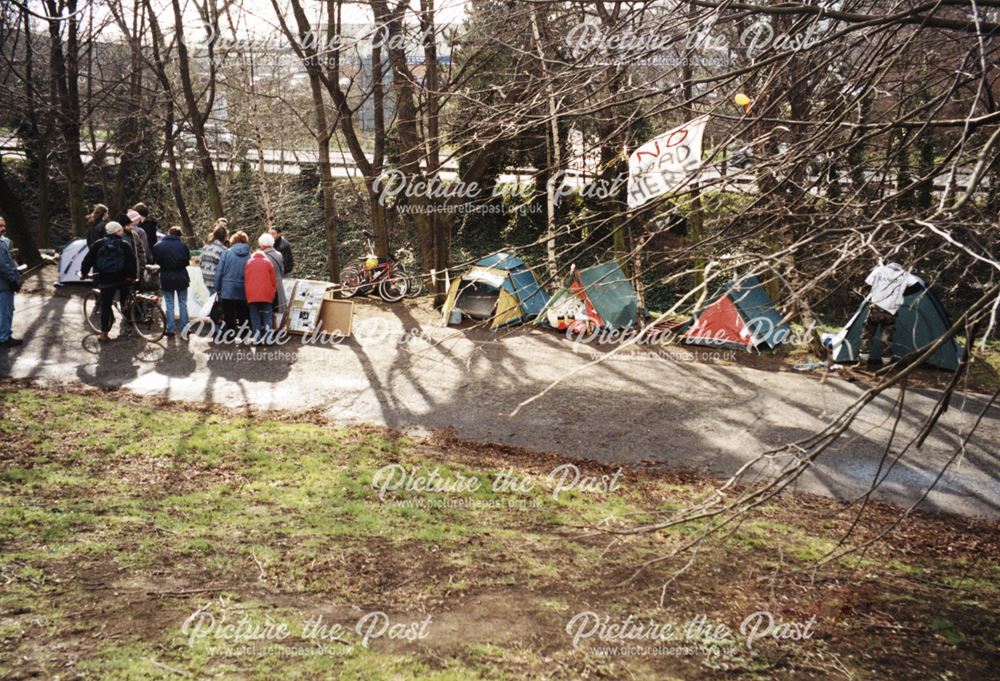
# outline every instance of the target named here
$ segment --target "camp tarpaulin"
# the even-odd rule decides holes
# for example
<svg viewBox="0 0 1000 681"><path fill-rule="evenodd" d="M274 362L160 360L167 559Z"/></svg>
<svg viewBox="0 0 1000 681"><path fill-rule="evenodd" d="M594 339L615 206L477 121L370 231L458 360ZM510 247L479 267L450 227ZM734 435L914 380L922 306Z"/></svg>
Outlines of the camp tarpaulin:
<svg viewBox="0 0 1000 681"><path fill-rule="evenodd" d="M894 333L892 339L892 354L897 357L906 357L925 350L945 334L950 327L951 323L941 303L930 288L919 286L904 297L903 305L897 313ZM833 339L833 358L835 362L851 362L857 359L863 327L868 317L869 303L866 299L844 328ZM952 371L957 369L963 353L955 339L951 338L939 348L926 360L925 364L937 368ZM873 334L873 350L886 354L878 334Z"/></svg>
<svg viewBox="0 0 1000 681"><path fill-rule="evenodd" d="M537 316L544 308L549 299L534 273L518 257L505 253L498 253L483 258L452 282L442 312L442 323L448 325L453 310L460 310L465 317L490 321L490 330L523 323Z"/></svg>
<svg viewBox="0 0 1000 681"><path fill-rule="evenodd" d="M751 351L765 345L773 349L788 337L790 329L774 306L763 285L756 276L747 276L723 286L713 297L708 306L697 312L685 333L685 343L740 348Z"/></svg>

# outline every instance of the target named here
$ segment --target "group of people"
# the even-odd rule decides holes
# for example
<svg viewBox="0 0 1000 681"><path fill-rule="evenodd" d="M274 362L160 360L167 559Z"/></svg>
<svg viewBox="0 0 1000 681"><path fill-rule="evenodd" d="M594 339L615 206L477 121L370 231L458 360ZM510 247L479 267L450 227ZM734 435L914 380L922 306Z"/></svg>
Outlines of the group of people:
<svg viewBox="0 0 1000 681"><path fill-rule="evenodd" d="M128 210L122 221L108 221L108 208L98 203L87 219L88 250L81 267L81 274L86 277L93 276L100 291L100 342L108 342L114 321L113 306L116 295L124 308L135 287L148 288L152 277L147 276L147 265L158 265L159 285L166 306L166 336L177 336L177 316L182 333L190 323L187 301L191 255L180 227L170 227L163 239L158 239L157 224L144 204L140 203ZM285 304L282 277L292 272L293 262L291 247L277 228L272 228L258 238L259 250L251 255L248 235L241 230L229 236L227 219L219 218L202 252L200 264L205 284L211 293L217 295L226 328L234 330L242 340L252 328L255 343L265 342L273 328L272 314L284 312Z"/></svg>
<svg viewBox="0 0 1000 681"><path fill-rule="evenodd" d="M284 314L287 304L282 277L292 274L294 263L291 247L278 228L271 228L257 238L258 250L251 253L250 240L245 231L238 231L229 236L227 220L221 218L217 222L209 241L202 251L199 263L205 285L218 301L220 315L213 310L213 321L223 320L223 329L233 330L241 340L250 328L255 343L269 342L273 328L273 316Z"/></svg>

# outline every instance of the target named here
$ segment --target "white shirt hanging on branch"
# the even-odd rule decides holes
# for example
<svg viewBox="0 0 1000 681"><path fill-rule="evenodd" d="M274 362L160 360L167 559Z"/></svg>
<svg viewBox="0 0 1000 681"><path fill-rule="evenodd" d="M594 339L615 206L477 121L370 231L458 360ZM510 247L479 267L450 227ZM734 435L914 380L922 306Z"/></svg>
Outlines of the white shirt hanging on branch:
<svg viewBox="0 0 1000 681"><path fill-rule="evenodd" d="M890 262L875 267L868 276L865 283L871 287L871 303L888 312L895 315L903 304L904 292L908 287L918 284L924 284L921 279L910 273L897 263Z"/></svg>

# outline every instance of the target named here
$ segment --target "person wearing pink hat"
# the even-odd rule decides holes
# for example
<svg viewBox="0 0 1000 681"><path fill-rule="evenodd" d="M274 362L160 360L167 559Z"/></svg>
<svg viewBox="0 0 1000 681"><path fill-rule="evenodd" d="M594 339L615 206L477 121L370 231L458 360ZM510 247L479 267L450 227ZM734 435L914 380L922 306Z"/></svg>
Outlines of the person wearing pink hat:
<svg viewBox="0 0 1000 681"><path fill-rule="evenodd" d="M124 239L132 248L135 256L137 277L140 290L145 288L145 268L147 264L153 262L153 255L145 231L140 226L143 217L135 210L128 210L127 215L129 222L124 225Z"/></svg>

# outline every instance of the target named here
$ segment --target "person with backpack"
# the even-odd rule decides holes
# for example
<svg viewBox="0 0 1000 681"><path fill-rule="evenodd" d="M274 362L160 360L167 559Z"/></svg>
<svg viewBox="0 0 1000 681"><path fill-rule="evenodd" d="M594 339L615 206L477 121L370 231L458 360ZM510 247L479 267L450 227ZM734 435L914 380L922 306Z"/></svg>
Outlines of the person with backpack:
<svg viewBox="0 0 1000 681"><path fill-rule="evenodd" d="M216 326L220 324L222 319L222 308L221 301L216 294L214 276L222 255L228 247L229 237L227 222L224 217L216 221L214 229L202 250L199 259L199 266L201 270L203 280L210 295L214 300L209 315L210 319Z"/></svg>
<svg viewBox="0 0 1000 681"><path fill-rule="evenodd" d="M5 240L0 240L0 348L16 347L22 344L22 340L13 338L12 333L15 294L21 290L22 279Z"/></svg>
<svg viewBox="0 0 1000 681"><path fill-rule="evenodd" d="M159 241L157 233L158 227L158 221L152 217L146 204L139 202L134 205L132 209L141 216L139 223L139 227L145 232L148 244L152 249Z"/></svg>
<svg viewBox="0 0 1000 681"><path fill-rule="evenodd" d="M190 250L181 239L182 231L180 227L172 226L162 240L153 247L154 261L160 268L160 285L166 308L166 336L173 338L175 334L174 299L176 298L182 334L189 324L189 317L187 305L187 297L190 280L187 269L190 262Z"/></svg>
<svg viewBox="0 0 1000 681"><path fill-rule="evenodd" d="M97 339L101 342L110 341L109 332L113 325L114 319L112 308L116 292L123 307L131 295L131 285L137 277L135 256L131 246L124 240L124 229L120 223L113 221L105 225L106 236L97 242L88 250L81 267L81 273L84 277L89 276L92 271L96 273L95 281L101 292L100 302L101 310L101 333Z"/></svg>
<svg viewBox="0 0 1000 681"><path fill-rule="evenodd" d="M93 211L86 217L86 239L88 248L92 248L95 243L106 236L105 228L109 211L106 205L98 203L93 206Z"/></svg>
<svg viewBox="0 0 1000 681"><path fill-rule="evenodd" d="M271 259L265 254L264 250L257 250L248 260L245 267L245 290L253 333L253 343L258 345L265 341L270 342L272 326L273 303L277 290L277 280L276 269ZM270 234L261 236L261 241L266 237L271 240Z"/></svg>
<svg viewBox="0 0 1000 681"><path fill-rule="evenodd" d="M249 317L245 287L245 265L250 256L249 238L245 232L239 230L231 238L232 246L222 254L214 276L214 288L221 301L225 327L229 330L239 330L239 339L244 337Z"/></svg>

